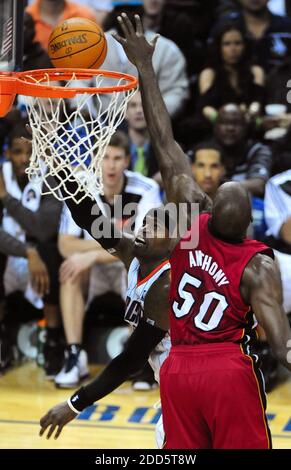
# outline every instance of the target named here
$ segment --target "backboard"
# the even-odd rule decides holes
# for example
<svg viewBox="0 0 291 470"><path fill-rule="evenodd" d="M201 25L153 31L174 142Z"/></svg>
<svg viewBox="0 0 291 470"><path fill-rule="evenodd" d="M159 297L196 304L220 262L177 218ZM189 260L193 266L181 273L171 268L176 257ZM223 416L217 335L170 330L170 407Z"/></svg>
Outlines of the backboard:
<svg viewBox="0 0 291 470"><path fill-rule="evenodd" d="M23 47L23 19L24 11L27 1L25 0L0 0L0 71L17 71L22 69Z"/></svg>

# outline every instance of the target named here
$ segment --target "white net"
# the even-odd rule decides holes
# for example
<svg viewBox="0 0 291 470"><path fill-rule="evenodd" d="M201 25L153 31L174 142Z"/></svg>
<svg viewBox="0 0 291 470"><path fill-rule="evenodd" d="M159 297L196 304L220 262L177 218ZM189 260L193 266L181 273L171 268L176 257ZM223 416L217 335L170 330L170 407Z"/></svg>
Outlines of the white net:
<svg viewBox="0 0 291 470"><path fill-rule="evenodd" d="M128 101L136 90L132 89L128 91L109 93L110 101L104 106L102 95L94 92L90 93L78 93L74 99L54 98L24 97L32 133L32 154L28 172L29 179L41 178L43 182L43 194L52 194L61 201L71 198L78 203L85 197L89 195L93 200L97 194L103 193L102 172L102 162L106 149L113 134L124 119ZM101 88L103 86L108 86L108 79L101 74L93 77L94 84L90 83L91 87ZM65 87L76 87L77 76L72 72L72 78L66 82ZM76 191L72 194L65 185L67 181L78 183ZM46 80L41 80L41 85L60 85L59 83L51 82L48 76ZM113 83L118 86L126 83L123 77ZM53 175L55 184L51 185Z"/></svg>

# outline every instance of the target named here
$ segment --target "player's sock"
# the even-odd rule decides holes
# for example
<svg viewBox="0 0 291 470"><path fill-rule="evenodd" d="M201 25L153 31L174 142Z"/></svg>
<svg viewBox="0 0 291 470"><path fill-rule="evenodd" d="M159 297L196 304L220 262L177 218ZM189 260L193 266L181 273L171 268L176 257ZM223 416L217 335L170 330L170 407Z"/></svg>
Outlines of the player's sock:
<svg viewBox="0 0 291 470"><path fill-rule="evenodd" d="M67 350L69 353L70 354L78 356L82 348L81 349L81 344L77 343L72 343L67 345Z"/></svg>

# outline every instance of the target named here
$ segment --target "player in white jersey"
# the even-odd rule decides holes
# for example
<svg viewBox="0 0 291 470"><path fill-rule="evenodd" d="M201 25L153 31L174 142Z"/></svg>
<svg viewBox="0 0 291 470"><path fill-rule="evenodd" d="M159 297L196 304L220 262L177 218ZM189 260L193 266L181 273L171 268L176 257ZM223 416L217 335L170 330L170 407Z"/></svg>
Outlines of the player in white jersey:
<svg viewBox="0 0 291 470"><path fill-rule="evenodd" d="M170 269L170 264L168 260L166 260L160 264L144 279L139 279L140 264L137 258L134 258L130 266L128 273L128 284L126 300L126 310L124 318L133 328L137 327L140 320L143 316L144 306L146 296L153 284L159 279L162 274ZM169 334L167 333L163 339L162 339L151 353L149 357L149 362L154 372L156 381L159 383L159 378L160 368L167 356L171 346ZM147 318L148 323L154 323L153 319Z"/></svg>
<svg viewBox="0 0 291 470"><path fill-rule="evenodd" d="M133 374L139 371L151 356L150 361L155 373L156 380L159 381L159 369L166 357L170 348L170 340L168 334L168 304L169 272L170 266L168 259L170 244L170 223L164 210L159 208L153 209L147 214L142 226L135 237L119 231L110 219L103 216L103 232L94 236L93 229L96 216L91 215L97 212L91 209L95 204L89 197L85 197L78 205L68 200L67 205L76 223L82 228L86 230L109 252L120 258L128 269L128 279L127 302L125 320L133 326L134 330L122 353L112 360L97 378L87 385L76 391L68 401L55 406L40 420L41 427L40 436L49 428L48 439L56 429L55 438L59 436L65 424L72 420L84 409L113 391ZM158 444L161 448L163 442L161 419L157 426ZM76 182L66 182L67 190L75 191ZM112 237L105 237L101 233L113 233Z"/></svg>
<svg viewBox="0 0 291 470"><path fill-rule="evenodd" d="M138 326L140 319L143 315L144 307L146 296L152 286L160 277L163 273L170 270L170 264L168 260L166 260L160 264L144 279L139 279L140 264L137 258L134 258L130 266L128 273L128 284L126 302L126 310L124 319L134 328ZM151 352L148 360L154 372L155 380L160 384L160 368L167 357L169 353L171 346L170 336L167 332L165 335ZM164 441L164 432L162 418L162 414L156 426L156 442L158 448L162 448ZM154 321L151 318L146 318L149 324Z"/></svg>

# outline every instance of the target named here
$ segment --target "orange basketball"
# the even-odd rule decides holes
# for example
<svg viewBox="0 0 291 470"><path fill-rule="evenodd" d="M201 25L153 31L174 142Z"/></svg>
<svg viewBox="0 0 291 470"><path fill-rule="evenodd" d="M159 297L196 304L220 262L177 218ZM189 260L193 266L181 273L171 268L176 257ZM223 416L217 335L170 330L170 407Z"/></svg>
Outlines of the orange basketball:
<svg viewBox="0 0 291 470"><path fill-rule="evenodd" d="M75 17L67 20L58 25L51 34L49 40L49 56L53 65L58 68L92 68L96 69L101 66L105 59L107 52L107 42L103 30L94 22L88 19Z"/></svg>

